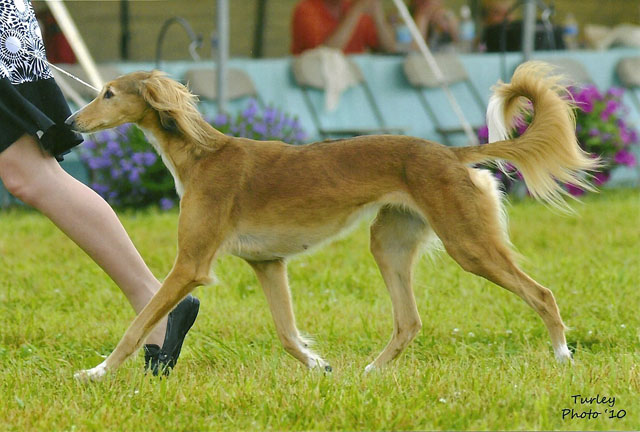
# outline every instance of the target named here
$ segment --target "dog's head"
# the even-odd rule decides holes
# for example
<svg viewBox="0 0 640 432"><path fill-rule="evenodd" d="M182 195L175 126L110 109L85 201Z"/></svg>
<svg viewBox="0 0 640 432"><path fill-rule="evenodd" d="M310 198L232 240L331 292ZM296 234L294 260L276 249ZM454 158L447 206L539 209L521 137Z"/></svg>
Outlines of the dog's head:
<svg viewBox="0 0 640 432"><path fill-rule="evenodd" d="M168 77L164 73L157 71L150 72L136 72L121 76L105 84L97 97L91 102L68 118L65 122L75 131L88 133L115 127L125 123L139 123L151 112L156 112L160 126L168 132L181 133L188 132L194 116L199 117L196 107L197 98L182 84Z"/></svg>

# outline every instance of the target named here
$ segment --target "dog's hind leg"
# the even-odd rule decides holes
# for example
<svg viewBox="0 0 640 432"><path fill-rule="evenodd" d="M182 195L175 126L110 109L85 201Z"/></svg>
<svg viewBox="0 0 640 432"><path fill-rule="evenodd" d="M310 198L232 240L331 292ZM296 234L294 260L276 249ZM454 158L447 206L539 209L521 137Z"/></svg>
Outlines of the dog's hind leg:
<svg viewBox="0 0 640 432"><path fill-rule="evenodd" d="M453 182L448 183L448 187L432 188L424 197L414 196L415 201L422 206L429 222L443 243L448 253L465 270L480 276L518 295L540 315L548 330L556 357L560 362L572 358L566 344L565 328L552 292L535 281L518 268L514 261L513 254L509 246L504 226L500 219L501 208L495 184L488 174L470 169L471 178L460 176Z"/></svg>
<svg viewBox="0 0 640 432"><path fill-rule="evenodd" d="M391 339L385 348L372 363L365 368L367 372L384 365L399 355L413 339L421 328L421 322L416 305L411 283L413 264L421 246L431 231L429 225L419 216L404 209L392 207L382 207L371 227L371 242L370 247L390 295L393 307L394 327Z"/></svg>
<svg viewBox="0 0 640 432"><path fill-rule="evenodd" d="M252 266L263 289L273 317L278 336L287 352L310 368L317 368L330 372L331 368L325 360L308 348L308 344L301 336L296 326L286 269L286 263L280 259L271 261L246 261Z"/></svg>

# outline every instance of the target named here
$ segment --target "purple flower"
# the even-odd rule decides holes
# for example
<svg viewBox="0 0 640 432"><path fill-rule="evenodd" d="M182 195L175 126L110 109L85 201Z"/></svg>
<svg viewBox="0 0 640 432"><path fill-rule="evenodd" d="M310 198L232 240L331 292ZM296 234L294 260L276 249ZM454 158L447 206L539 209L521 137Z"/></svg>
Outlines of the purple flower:
<svg viewBox="0 0 640 432"><path fill-rule="evenodd" d="M108 155L114 155L118 157L123 157L124 153L118 142L113 140L111 140L107 142L105 149L105 154Z"/></svg>
<svg viewBox="0 0 640 432"><path fill-rule="evenodd" d="M619 164L627 166L632 167L636 166L636 160L635 155L631 152L623 149L617 152L614 157L614 161Z"/></svg>
<svg viewBox="0 0 640 432"><path fill-rule="evenodd" d="M117 127L116 126L116 131L120 132L121 134L125 135L131 130L132 126L131 124L127 123L124 124Z"/></svg>
<svg viewBox="0 0 640 432"><path fill-rule="evenodd" d="M91 184L91 188L100 195L104 197L107 193L109 189L107 186L97 182Z"/></svg>
<svg viewBox="0 0 640 432"><path fill-rule="evenodd" d="M214 125L220 127L226 125L229 119L227 115L224 113L218 113L214 119L213 122Z"/></svg>
<svg viewBox="0 0 640 432"><path fill-rule="evenodd" d="M593 86L587 86L573 95L576 105L586 113L592 113L594 106L594 102L602 99L602 95L598 91L597 87ZM571 90L576 91L575 88Z"/></svg>
<svg viewBox="0 0 640 432"><path fill-rule="evenodd" d="M267 131L268 129L266 124L259 122L261 123L256 123L253 128L254 132L264 137L265 135L266 137Z"/></svg>
<svg viewBox="0 0 640 432"><path fill-rule="evenodd" d="M140 166L150 166L154 164L157 159L156 153L151 152L138 152L131 155L131 159L134 164Z"/></svg>
<svg viewBox="0 0 640 432"><path fill-rule="evenodd" d="M627 145L631 143L631 135L630 131L626 128L621 128L619 132L621 141L624 145Z"/></svg>
<svg viewBox="0 0 640 432"><path fill-rule="evenodd" d="M586 192L585 191L578 187L574 185L570 184L566 184L566 188L569 193L574 196L580 196L584 194Z"/></svg>
<svg viewBox="0 0 640 432"><path fill-rule="evenodd" d="M254 117L257 114L258 110L258 104L256 100L255 99L251 99L248 106L242 113L243 117L250 119Z"/></svg>
<svg viewBox="0 0 640 432"><path fill-rule="evenodd" d="M297 130L294 135L294 138L295 142L300 143L305 142L303 141L307 138L307 134L302 130Z"/></svg>
<svg viewBox="0 0 640 432"><path fill-rule="evenodd" d="M607 182L611 176L607 173L601 172L597 172L593 177L593 182L596 186L600 186Z"/></svg>
<svg viewBox="0 0 640 432"><path fill-rule="evenodd" d="M174 207L175 204L174 201L168 198L161 198L159 202L160 208L163 210L168 210Z"/></svg>
<svg viewBox="0 0 640 432"><path fill-rule="evenodd" d="M143 162L143 165L150 166L154 164L157 160L157 156L156 153L152 152L146 152L142 154L144 158Z"/></svg>
<svg viewBox="0 0 640 432"><path fill-rule="evenodd" d="M478 138L480 141L484 143L488 141L489 134L488 131L488 126L485 125L478 129Z"/></svg>
<svg viewBox="0 0 640 432"><path fill-rule="evenodd" d="M293 128L294 120L290 117L285 115L282 122L284 128L288 129L292 129Z"/></svg>
<svg viewBox="0 0 640 432"><path fill-rule="evenodd" d="M600 135L600 131L596 128L594 127L589 130L589 136L592 137L596 137Z"/></svg>
<svg viewBox="0 0 640 432"><path fill-rule="evenodd" d="M138 152L131 154L131 159L134 164L139 165L144 165L144 153Z"/></svg>
<svg viewBox="0 0 640 432"><path fill-rule="evenodd" d="M579 98L576 98L576 104L580 109L586 113L590 113L593 111L594 105L592 101L590 100L583 99Z"/></svg>
<svg viewBox="0 0 640 432"><path fill-rule="evenodd" d="M99 159L97 158L91 158L91 157L87 159L87 163L90 169L95 170L100 168Z"/></svg>
<svg viewBox="0 0 640 432"><path fill-rule="evenodd" d="M613 97L617 99L621 99L624 93L624 89L620 87L612 87L607 91L606 95L609 96Z"/></svg>
<svg viewBox="0 0 640 432"><path fill-rule="evenodd" d="M526 131L528 128L528 124L524 122L519 122L517 126L517 131L518 135L523 135Z"/></svg>
<svg viewBox="0 0 640 432"><path fill-rule="evenodd" d="M277 138L281 138L282 136L282 123L279 122L279 123L272 124L271 127L270 133L272 137Z"/></svg>
<svg viewBox="0 0 640 432"><path fill-rule="evenodd" d="M131 170L133 168L133 164L129 161L125 159L121 159L123 160L120 160L120 165L123 170L123 171L127 172Z"/></svg>
<svg viewBox="0 0 640 432"><path fill-rule="evenodd" d="M95 150L97 145L95 141L91 140L85 140L83 144L83 147L87 150Z"/></svg>
<svg viewBox="0 0 640 432"><path fill-rule="evenodd" d="M606 121L608 121L610 116L620 107L620 103L618 101L614 100L608 100L606 104L605 109L601 112L600 116L601 120Z"/></svg>
<svg viewBox="0 0 640 432"><path fill-rule="evenodd" d="M274 122L278 114L278 110L272 107L267 107L264 112L263 118L264 118L265 123L270 123Z"/></svg>
<svg viewBox="0 0 640 432"><path fill-rule="evenodd" d="M119 139L118 138L118 134L114 131L115 130L109 129L97 133L97 138L98 136L99 141L106 142Z"/></svg>
<svg viewBox="0 0 640 432"><path fill-rule="evenodd" d="M121 177L122 175L122 170L115 168L113 168L110 170L111 176L113 179L117 179Z"/></svg>
<svg viewBox="0 0 640 432"><path fill-rule="evenodd" d="M87 160L87 164L88 164L90 169L97 170L111 166L111 162L109 158L102 157L98 156L99 157L91 157Z"/></svg>
<svg viewBox="0 0 640 432"><path fill-rule="evenodd" d="M137 168L132 168L128 176L129 181L132 183L136 183L140 178L140 170Z"/></svg>

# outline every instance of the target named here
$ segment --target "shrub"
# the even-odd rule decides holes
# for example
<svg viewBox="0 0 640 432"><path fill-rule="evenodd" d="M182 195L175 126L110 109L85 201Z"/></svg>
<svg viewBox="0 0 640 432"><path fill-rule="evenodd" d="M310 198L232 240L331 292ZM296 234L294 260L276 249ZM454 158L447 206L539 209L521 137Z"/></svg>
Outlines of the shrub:
<svg viewBox="0 0 640 432"><path fill-rule="evenodd" d="M576 136L581 147L586 151L601 158L604 164L601 170L593 175L589 180L596 186L601 186L609 180L611 171L617 167L624 166L635 167L637 162L631 147L639 144L638 132L625 121L628 110L622 103L623 89L613 87L603 94L593 84L582 88L570 88L570 93L576 104ZM507 192L524 188L521 175L513 165L506 163L502 172L496 168L491 168ZM526 130L532 117L532 112L527 112L520 118L516 119L512 132L512 136L521 136ZM574 196L582 195L585 191L571 184L564 184L565 189ZM488 139L488 130L486 126L479 130L478 135L481 143L486 143Z"/></svg>
<svg viewBox="0 0 640 432"><path fill-rule="evenodd" d="M273 107L267 107L262 110L256 100L251 99L246 109L238 113L235 117L224 113L218 114L210 123L221 132L232 136L249 138L259 140L279 140L291 144L302 144L308 135L304 132L297 118L292 117Z"/></svg>
<svg viewBox="0 0 640 432"><path fill-rule="evenodd" d="M82 148L81 157L89 171L91 181L90 186L108 202L113 206L118 208L141 207L156 204L165 209L172 208L177 198L172 177L146 139L142 131L131 124L126 124L113 129L96 133L86 140Z"/></svg>
<svg viewBox="0 0 640 432"><path fill-rule="evenodd" d="M165 210L174 207L178 200L175 190L173 178L166 167L147 141L142 131L133 125L128 124L94 134L86 140L80 151L80 156L89 171L91 181L90 186L108 202L113 206L119 208L139 208L151 205L156 205ZM250 138L258 140L279 140L292 144L300 144L307 137L298 120L273 107L261 108L255 100L250 100L246 109L234 116L219 113L211 122L214 127L227 135Z"/></svg>

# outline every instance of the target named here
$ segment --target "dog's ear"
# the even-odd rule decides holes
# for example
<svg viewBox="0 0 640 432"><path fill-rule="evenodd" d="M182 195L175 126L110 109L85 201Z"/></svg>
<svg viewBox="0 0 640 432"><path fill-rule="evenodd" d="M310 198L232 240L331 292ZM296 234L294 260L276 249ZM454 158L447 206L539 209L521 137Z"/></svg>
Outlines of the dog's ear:
<svg viewBox="0 0 640 432"><path fill-rule="evenodd" d="M180 131L176 121L169 112L165 111L158 111L160 122L162 127L167 131L175 133L179 133Z"/></svg>
<svg viewBox="0 0 640 432"><path fill-rule="evenodd" d="M174 88L174 82L161 73L155 71L149 74L149 77L141 81L140 93L144 100L158 113L161 126L167 131L175 133L180 133L180 128L176 116L177 104L180 99Z"/></svg>
<svg viewBox="0 0 640 432"><path fill-rule="evenodd" d="M167 77L163 72L153 71L145 79L141 80L140 96L158 113L161 124L165 130L173 132L205 145L211 138L210 128L202 118L197 108L197 97L192 94L187 87L176 81Z"/></svg>

